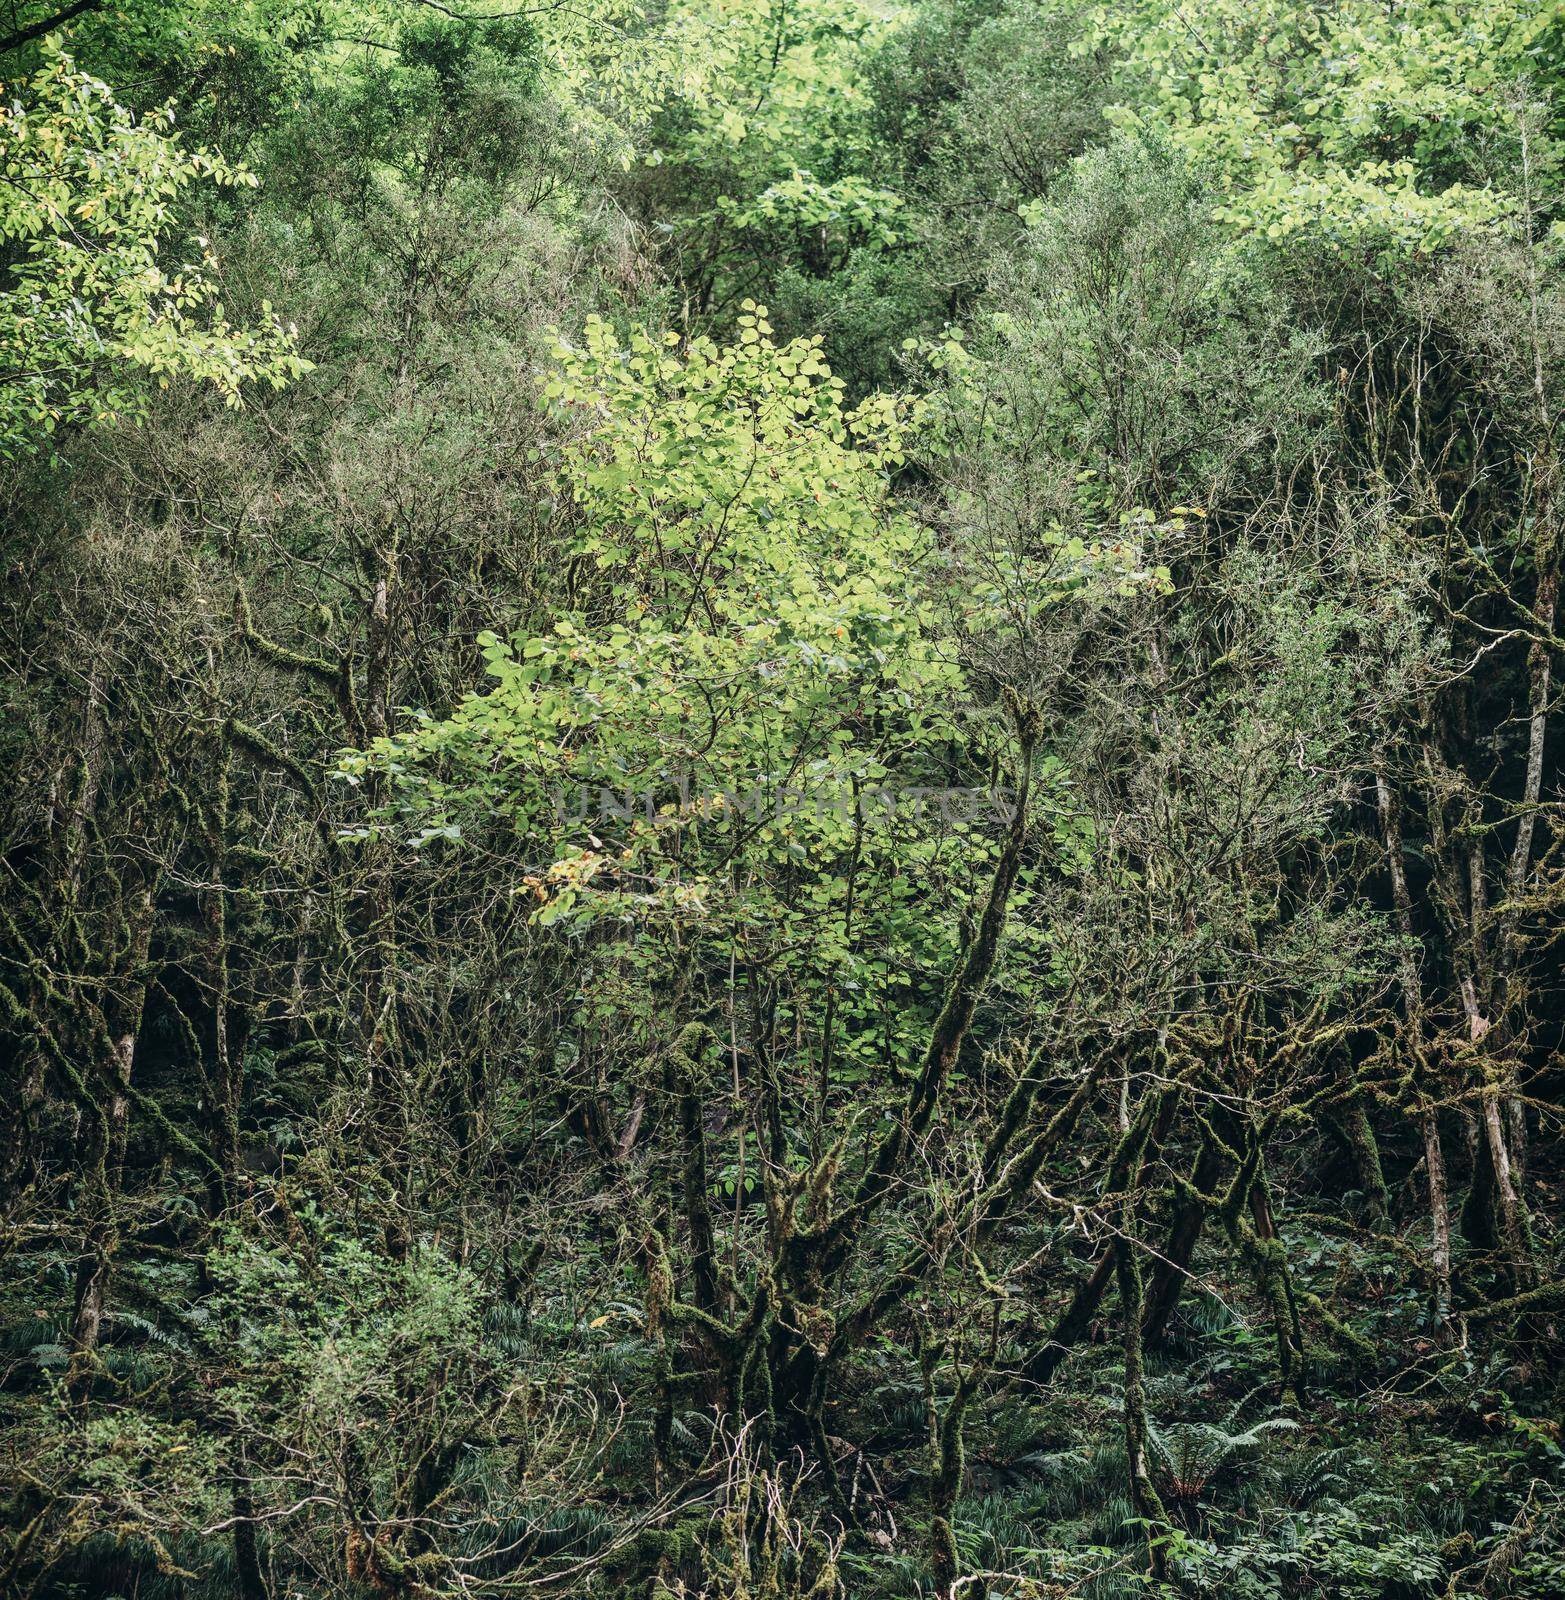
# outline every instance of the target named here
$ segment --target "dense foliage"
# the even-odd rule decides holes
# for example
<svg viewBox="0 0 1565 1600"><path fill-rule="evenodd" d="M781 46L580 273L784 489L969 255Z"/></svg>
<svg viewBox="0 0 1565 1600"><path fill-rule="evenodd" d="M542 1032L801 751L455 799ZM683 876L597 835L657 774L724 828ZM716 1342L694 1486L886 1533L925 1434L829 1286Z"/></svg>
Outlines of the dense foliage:
<svg viewBox="0 0 1565 1600"><path fill-rule="evenodd" d="M0 1593L36 1600L492 1600L520 1594L722 1600L1532 1597L1565 1593L1565 1055L1560 418L1565 378L1565 6L1541 0L907 0L576 0L515 8L466 0L15 0L0 28L0 754Z"/></svg>

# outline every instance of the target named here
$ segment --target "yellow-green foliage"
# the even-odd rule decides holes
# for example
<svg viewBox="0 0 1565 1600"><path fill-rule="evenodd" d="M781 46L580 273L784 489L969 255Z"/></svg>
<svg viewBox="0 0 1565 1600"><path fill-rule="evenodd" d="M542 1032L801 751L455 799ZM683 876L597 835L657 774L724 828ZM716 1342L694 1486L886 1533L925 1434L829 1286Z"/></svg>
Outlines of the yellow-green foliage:
<svg viewBox="0 0 1565 1600"><path fill-rule="evenodd" d="M1278 238L1308 230L1338 245L1400 250L1436 248L1465 231L1491 228L1514 208L1515 194L1491 174L1496 152L1514 133L1522 80L1541 54L1559 51L1562 7L1533 0L1496 0L1477 6L1445 0L1348 0L1325 7L1306 0L1210 0L1196 7L1167 0L1099 6L1083 48L1108 46L1122 55L1121 102L1109 115L1122 126L1155 131L1211 169L1221 195L1218 216L1240 229Z"/></svg>
<svg viewBox="0 0 1565 1600"><path fill-rule="evenodd" d="M172 107L139 120L117 103L109 86L78 70L68 53L52 43L35 75L0 110L0 240L18 255L0 281L0 452L11 455L36 446L63 423L101 421L137 407L141 387L136 369L156 375L165 386L173 374L212 383L230 405L239 405L242 384L259 379L280 387L309 366L295 353L293 335L263 306L264 322L247 328L226 317L215 275L218 263L204 238L191 241L183 258L170 259L185 191L202 179L223 186L255 185L255 177L210 151L184 148L174 131Z"/></svg>
<svg viewBox="0 0 1565 1600"><path fill-rule="evenodd" d="M580 555L601 572L613 595L612 620L567 613L545 634L505 641L489 633L482 640L493 684L445 721L416 731L379 752L430 803L452 797L421 765L422 757L455 757L459 787L476 783L535 823L550 784L645 788L681 775L702 789L694 808L707 813L743 788L808 780L815 794L846 786L855 732L871 707L902 718L913 730L934 718L953 671L934 644L934 611L919 586L927 539L917 522L891 501L888 480L917 407L883 394L849 408L814 339L774 344L764 307L748 305L732 345L636 332L623 342L605 321L590 320L580 344L560 340L547 395L581 430L564 454L561 477L581 516ZM592 849L571 847L538 887L552 920L588 886L632 888L631 859L646 867L695 816L671 796L666 819L634 830L635 848L614 865ZM846 826L822 817L777 829L779 845L808 829ZM700 898L699 881L686 874L678 889L681 904Z"/></svg>

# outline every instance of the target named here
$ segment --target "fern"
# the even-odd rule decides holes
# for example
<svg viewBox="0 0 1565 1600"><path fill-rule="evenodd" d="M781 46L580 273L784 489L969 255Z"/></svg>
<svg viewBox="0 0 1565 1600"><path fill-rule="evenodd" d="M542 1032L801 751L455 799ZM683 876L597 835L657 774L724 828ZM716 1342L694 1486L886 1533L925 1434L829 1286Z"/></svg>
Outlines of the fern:
<svg viewBox="0 0 1565 1600"><path fill-rule="evenodd" d="M1232 1433L1215 1423L1187 1422L1160 1426L1149 1421L1148 1436L1154 1456L1165 1474L1168 1490L1173 1497L1190 1503L1198 1502L1214 1479L1240 1456L1250 1455L1261 1447L1265 1434L1298 1428L1298 1423L1288 1418L1274 1418L1256 1424L1244 1432Z"/></svg>

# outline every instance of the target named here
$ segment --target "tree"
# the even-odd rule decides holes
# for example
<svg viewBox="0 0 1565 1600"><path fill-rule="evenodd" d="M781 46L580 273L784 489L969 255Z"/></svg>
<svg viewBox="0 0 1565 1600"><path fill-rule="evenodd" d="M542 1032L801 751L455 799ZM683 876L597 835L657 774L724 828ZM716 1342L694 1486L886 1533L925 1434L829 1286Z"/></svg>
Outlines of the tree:
<svg viewBox="0 0 1565 1600"><path fill-rule="evenodd" d="M235 407L247 382L262 381L278 388L310 366L295 351L293 333L263 304L259 326L231 323L221 301L217 258L203 238L195 241L191 257L171 264L167 258L180 207L200 179L228 188L255 184L255 177L208 150L186 150L174 132L172 107L139 120L117 103L109 86L80 71L62 45L52 42L33 78L10 89L13 97L0 113L0 241L9 251L0 293L0 446L9 456L45 448L62 427L100 423L145 408L144 373L166 386L176 375L211 384Z"/></svg>

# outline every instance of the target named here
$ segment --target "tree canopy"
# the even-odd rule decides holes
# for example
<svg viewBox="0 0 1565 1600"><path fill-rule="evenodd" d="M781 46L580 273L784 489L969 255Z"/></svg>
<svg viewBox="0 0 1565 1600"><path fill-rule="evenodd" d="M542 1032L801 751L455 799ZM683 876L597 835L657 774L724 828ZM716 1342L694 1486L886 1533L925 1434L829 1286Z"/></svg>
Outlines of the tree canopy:
<svg viewBox="0 0 1565 1600"><path fill-rule="evenodd" d="M16 0L0 27L0 752L0 1593L36 1600L901 1600L1550 1599L1565 1590L1562 849L1559 410L1565 401L1565 4L1436 0L551 0L516 6L472 0Z"/></svg>

